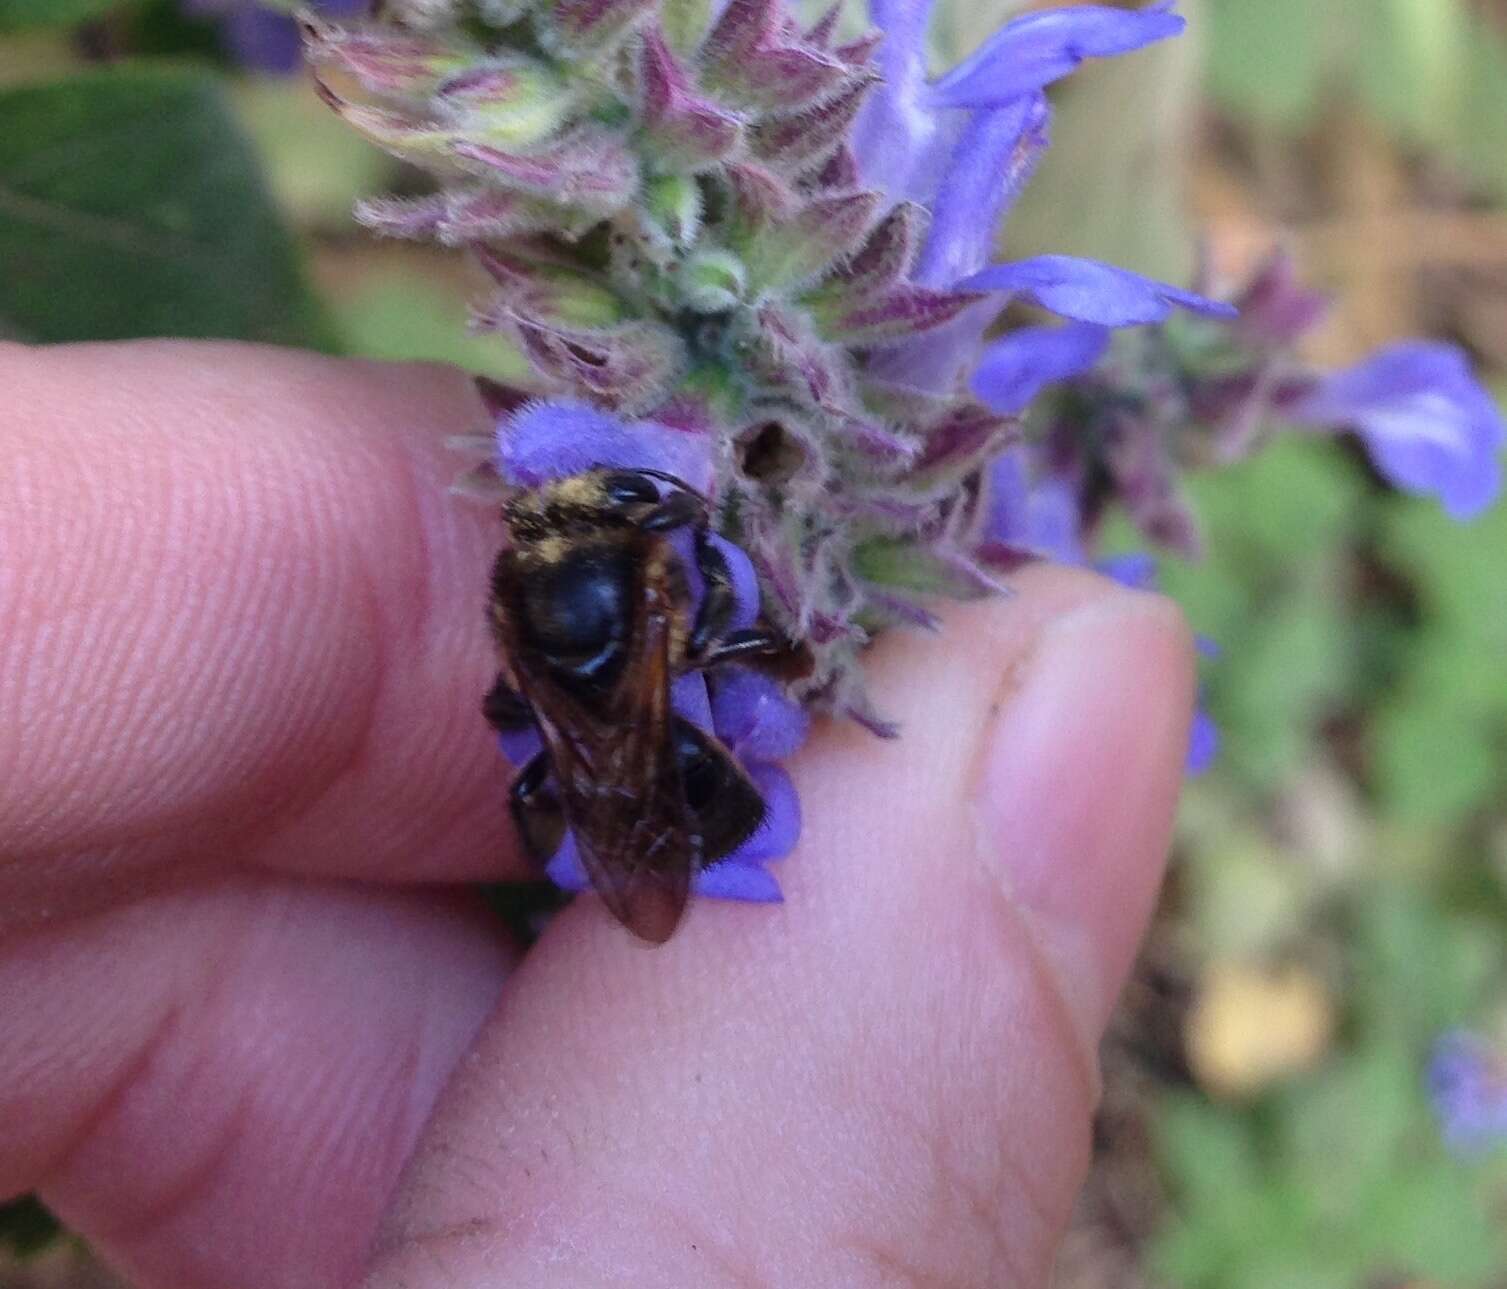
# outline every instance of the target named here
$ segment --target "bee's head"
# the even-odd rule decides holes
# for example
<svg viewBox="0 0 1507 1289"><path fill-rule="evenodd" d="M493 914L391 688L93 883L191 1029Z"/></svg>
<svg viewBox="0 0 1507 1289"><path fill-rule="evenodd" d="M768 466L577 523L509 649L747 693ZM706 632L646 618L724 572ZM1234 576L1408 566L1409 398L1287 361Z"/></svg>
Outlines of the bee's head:
<svg viewBox="0 0 1507 1289"><path fill-rule="evenodd" d="M554 539L587 537L637 525L660 504L667 491L686 487L671 477L640 470L600 467L516 491L504 505L503 517L514 546L524 548Z"/></svg>

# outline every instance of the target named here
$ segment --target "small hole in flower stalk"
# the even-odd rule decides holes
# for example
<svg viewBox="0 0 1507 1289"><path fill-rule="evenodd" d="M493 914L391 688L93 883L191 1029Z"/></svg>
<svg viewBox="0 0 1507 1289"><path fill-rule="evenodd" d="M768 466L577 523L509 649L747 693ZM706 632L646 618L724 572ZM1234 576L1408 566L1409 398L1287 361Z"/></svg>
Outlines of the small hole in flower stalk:
<svg viewBox="0 0 1507 1289"><path fill-rule="evenodd" d="M739 468L747 478L765 484L778 484L787 482L798 474L806 463L806 452L802 444L777 421L767 421L749 428L738 440Z"/></svg>

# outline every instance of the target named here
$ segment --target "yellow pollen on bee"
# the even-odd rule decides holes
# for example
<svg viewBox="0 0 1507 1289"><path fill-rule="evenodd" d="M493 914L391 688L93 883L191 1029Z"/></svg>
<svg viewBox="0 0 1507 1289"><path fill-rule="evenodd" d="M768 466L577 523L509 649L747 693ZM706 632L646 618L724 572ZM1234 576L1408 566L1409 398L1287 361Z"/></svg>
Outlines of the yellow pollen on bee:
<svg viewBox="0 0 1507 1289"><path fill-rule="evenodd" d="M530 555L540 563L549 564L560 562L568 555L574 544L568 537L561 535L551 535L530 544Z"/></svg>
<svg viewBox="0 0 1507 1289"><path fill-rule="evenodd" d="M561 480L551 488L551 500L557 503L585 507L601 504L602 498L602 490L600 482L593 475L583 474Z"/></svg>

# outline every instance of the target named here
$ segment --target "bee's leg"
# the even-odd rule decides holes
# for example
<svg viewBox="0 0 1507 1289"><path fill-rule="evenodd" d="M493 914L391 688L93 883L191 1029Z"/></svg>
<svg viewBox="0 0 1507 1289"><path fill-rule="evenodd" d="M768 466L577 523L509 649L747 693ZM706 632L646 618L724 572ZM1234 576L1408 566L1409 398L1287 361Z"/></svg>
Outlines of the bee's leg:
<svg viewBox="0 0 1507 1289"><path fill-rule="evenodd" d="M688 491L673 491L638 521L638 527L649 532L666 533L689 527L704 531L708 522L706 502L699 496Z"/></svg>
<svg viewBox="0 0 1507 1289"><path fill-rule="evenodd" d="M791 647L779 634L766 628L756 627L732 632L721 638L705 653L693 659L694 669L704 670L723 664L770 656L787 650Z"/></svg>
<svg viewBox="0 0 1507 1289"><path fill-rule="evenodd" d="M547 753L541 752L530 759L516 777L509 791L509 806L515 825L528 853L536 862L544 863L557 852L564 838L565 818L559 798L548 782L551 766Z"/></svg>
<svg viewBox="0 0 1507 1289"><path fill-rule="evenodd" d="M725 634L736 610L736 599L730 567L724 555L707 537L705 532L697 532L695 544L695 559L705 587L686 648L687 660L698 664Z"/></svg>
<svg viewBox="0 0 1507 1289"><path fill-rule="evenodd" d="M493 686L483 699L482 708L484 717L491 726L501 732L512 732L527 729L533 726L534 720L532 709L522 695L512 688L505 676L500 674Z"/></svg>

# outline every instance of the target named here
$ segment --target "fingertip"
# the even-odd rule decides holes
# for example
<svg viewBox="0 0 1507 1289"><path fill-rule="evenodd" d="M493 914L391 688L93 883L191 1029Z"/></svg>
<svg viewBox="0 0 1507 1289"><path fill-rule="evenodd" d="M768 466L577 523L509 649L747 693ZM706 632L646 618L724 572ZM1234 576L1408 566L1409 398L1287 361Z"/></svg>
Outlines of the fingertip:
<svg viewBox="0 0 1507 1289"><path fill-rule="evenodd" d="M1058 959L982 844L976 795L991 736L1033 688L1037 654L1065 652L1056 625L1081 615L1107 666L1121 659L1143 682L1165 665L1176 689L1183 628L1164 606L1087 575L1058 570L1026 574L1014 599L949 611L942 635L887 638L870 659L875 699L903 725L900 739L884 741L848 725L823 724L793 764L806 818L800 847L779 866L786 902L765 908L700 900L669 944L651 951L633 942L589 896L562 916L523 966L511 995L442 1105L384 1238L375 1286L425 1282L425 1269L443 1265L455 1284L580 1282L610 1266L619 1279L695 1277L709 1250L717 1267L753 1268L777 1283L869 1283L898 1257L924 1277L968 1283L1034 1283L1042 1277L1087 1162L1090 1113L1097 1090L1094 1058ZM1093 686L1054 694L1063 730L1076 730ZM1012 753L1066 765L1057 752L1009 737ZM1054 847L1022 826L1021 843ZM1049 852L1068 867L1087 857ZM1143 884L1155 865L1135 859Z"/></svg>

